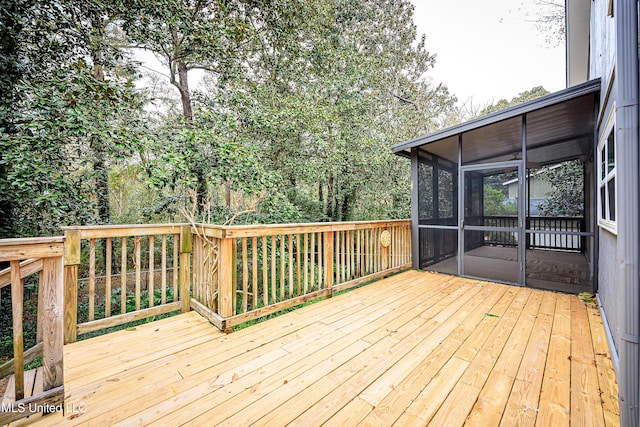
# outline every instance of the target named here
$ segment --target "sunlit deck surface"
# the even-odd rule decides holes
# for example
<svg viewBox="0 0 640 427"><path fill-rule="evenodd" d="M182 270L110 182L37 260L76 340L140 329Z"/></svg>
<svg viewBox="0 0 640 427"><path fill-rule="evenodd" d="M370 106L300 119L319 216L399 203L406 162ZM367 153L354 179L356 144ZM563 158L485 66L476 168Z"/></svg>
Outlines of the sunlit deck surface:
<svg viewBox="0 0 640 427"><path fill-rule="evenodd" d="M193 312L65 346L65 383L67 407L87 409L85 413L52 414L23 420L18 424L77 425L147 424L166 425L337 425L427 425L442 426L471 425L619 425L617 385L598 308L569 295L496 284L432 273L409 271L227 335Z"/></svg>

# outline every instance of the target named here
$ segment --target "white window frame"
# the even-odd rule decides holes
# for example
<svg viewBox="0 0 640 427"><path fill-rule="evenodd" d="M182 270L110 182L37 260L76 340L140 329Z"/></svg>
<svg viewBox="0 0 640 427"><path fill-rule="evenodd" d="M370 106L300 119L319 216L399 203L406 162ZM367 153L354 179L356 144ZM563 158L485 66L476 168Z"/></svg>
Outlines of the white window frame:
<svg viewBox="0 0 640 427"><path fill-rule="evenodd" d="M615 105L613 105L605 126L604 130L601 134L597 149L598 154L597 159L597 184L597 197L598 225L614 234L617 234L618 199L617 182L616 176L617 168L617 157L618 151L616 147L617 143L615 128ZM606 161L608 158L608 139L613 134L614 155L613 164L613 169L605 173L603 178L603 156L605 160L605 169L609 167ZM615 214L614 219L611 219L609 208L609 189L608 185L611 180L615 180L614 193L615 202L614 203ZM606 199L604 205L602 199L603 188Z"/></svg>

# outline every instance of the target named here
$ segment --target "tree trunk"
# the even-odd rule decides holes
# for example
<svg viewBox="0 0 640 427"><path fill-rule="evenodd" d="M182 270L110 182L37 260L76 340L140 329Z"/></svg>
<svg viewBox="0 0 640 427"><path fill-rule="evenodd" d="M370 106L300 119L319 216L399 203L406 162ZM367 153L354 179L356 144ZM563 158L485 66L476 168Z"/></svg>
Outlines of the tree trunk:
<svg viewBox="0 0 640 427"><path fill-rule="evenodd" d="M183 115L186 121L190 124L193 122L193 115L192 102L188 82L188 70L185 61L178 61L178 81L176 85L179 90L182 104L183 111Z"/></svg>
<svg viewBox="0 0 640 427"><path fill-rule="evenodd" d="M110 207L109 178L109 174L107 166L105 150L101 143L95 138L93 138L91 146L94 153L93 169L94 173L98 221L101 224L106 224L110 223L110 216L111 212Z"/></svg>
<svg viewBox="0 0 640 427"><path fill-rule="evenodd" d="M334 187L334 180L333 173L329 172L328 178L327 191L327 207L326 214L328 218L332 221L336 221L336 197Z"/></svg>

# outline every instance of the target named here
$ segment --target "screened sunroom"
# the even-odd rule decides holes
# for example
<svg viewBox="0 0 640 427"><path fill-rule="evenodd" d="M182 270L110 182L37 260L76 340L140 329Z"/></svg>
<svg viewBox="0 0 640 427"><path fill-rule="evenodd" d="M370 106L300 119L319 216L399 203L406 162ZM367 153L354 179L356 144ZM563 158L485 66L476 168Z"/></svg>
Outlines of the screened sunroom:
<svg viewBox="0 0 640 427"><path fill-rule="evenodd" d="M412 170L412 223L414 268L525 286L575 293L595 290L597 241L595 236L596 214L596 168L595 127L600 81L595 80L553 94L394 146L393 152L410 158Z"/></svg>

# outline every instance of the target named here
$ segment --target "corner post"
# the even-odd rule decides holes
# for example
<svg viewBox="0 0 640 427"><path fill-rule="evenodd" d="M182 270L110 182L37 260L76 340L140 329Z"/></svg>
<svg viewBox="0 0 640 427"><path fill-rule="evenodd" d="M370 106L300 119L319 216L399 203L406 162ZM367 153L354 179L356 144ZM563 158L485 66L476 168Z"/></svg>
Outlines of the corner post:
<svg viewBox="0 0 640 427"><path fill-rule="evenodd" d="M63 259L59 257L43 258L43 265L42 276L44 276L42 292L45 305L43 316L44 322L42 327L43 337L43 390L50 390L63 385L63 344L64 340L63 333L63 293L62 289L63 277Z"/></svg>
<svg viewBox="0 0 640 427"><path fill-rule="evenodd" d="M419 190L418 186L419 180L419 168L418 149L414 147L411 151L411 246L412 268L416 270L420 268L419 239Z"/></svg>
<svg viewBox="0 0 640 427"><path fill-rule="evenodd" d="M193 245L192 240L191 225L186 226L181 226L180 235L180 292L181 310L183 314L190 310L190 290L191 268L191 254Z"/></svg>
<svg viewBox="0 0 640 427"><path fill-rule="evenodd" d="M329 291L328 298L332 297L334 281L334 231L327 231L323 233L324 247L324 252L323 256L325 265L324 267L325 273L325 286Z"/></svg>
<svg viewBox="0 0 640 427"><path fill-rule="evenodd" d="M65 230L64 258L64 344L71 343L77 341L77 315L78 293L77 283L78 275L78 267L80 263L80 254L81 250L80 239L80 230Z"/></svg>

